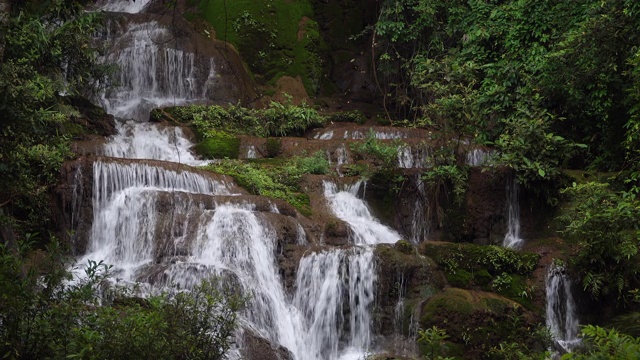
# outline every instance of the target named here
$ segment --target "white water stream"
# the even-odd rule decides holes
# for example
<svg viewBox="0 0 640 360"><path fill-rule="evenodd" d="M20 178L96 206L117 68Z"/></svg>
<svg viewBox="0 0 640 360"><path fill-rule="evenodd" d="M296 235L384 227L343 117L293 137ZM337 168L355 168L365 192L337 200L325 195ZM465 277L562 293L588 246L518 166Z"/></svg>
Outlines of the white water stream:
<svg viewBox="0 0 640 360"><path fill-rule="evenodd" d="M581 344L581 339L578 337L579 333L579 322L575 304L571 290L571 282L563 267L552 265L548 270L546 281L546 323L551 333L554 342L560 347L563 352L570 352Z"/></svg>
<svg viewBox="0 0 640 360"><path fill-rule="evenodd" d="M106 110L120 119L118 134L110 139L101 155L137 160L125 161L98 160L93 165L93 221L86 253L77 260L84 265L88 260L101 261L113 266L112 272L120 283L139 285L143 294L169 288L188 289L207 277L218 276L233 282L249 296L247 308L241 315L241 325L276 345L285 347L296 360L359 359L372 348L371 318L376 278L372 244L396 242L401 236L377 221L357 194L365 183L358 183L341 192L335 184L325 183L325 195L333 212L351 226L354 247L310 253L300 260L293 293L286 293L278 267L277 238L274 228L252 203L217 200L219 196L233 195L233 185L184 167L147 161L151 159L195 165L201 163L190 152L191 143L178 128L144 122L151 108L164 105L184 104L204 97L214 72L212 59L208 79L197 79L194 74L194 55L166 47L167 32L154 22L130 25L119 37L106 40L117 45L105 61L115 62L120 68L120 83L105 93L101 101ZM139 12L145 5L119 1L104 5L103 10ZM305 229L297 223L297 245L307 245ZM270 212L280 213L274 204ZM76 181L87 181L79 174Z"/></svg>
<svg viewBox="0 0 640 360"><path fill-rule="evenodd" d="M519 193L519 186L516 181L514 176L510 176L507 180L506 189L507 220L507 231L502 245L507 248L517 249L522 245L525 240L521 238L520 231L520 216Z"/></svg>

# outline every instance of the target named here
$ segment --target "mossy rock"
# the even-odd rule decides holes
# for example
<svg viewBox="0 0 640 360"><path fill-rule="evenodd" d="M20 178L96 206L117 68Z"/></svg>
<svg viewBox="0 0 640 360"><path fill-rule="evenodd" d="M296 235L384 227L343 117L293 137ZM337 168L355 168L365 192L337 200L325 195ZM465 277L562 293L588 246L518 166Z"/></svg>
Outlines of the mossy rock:
<svg viewBox="0 0 640 360"><path fill-rule="evenodd" d="M544 325L544 319L529 312L517 303L497 294L480 291L473 291L456 288L448 288L425 301L421 309L420 322L421 328L426 329L435 326L446 331L449 341L462 349L464 359L473 359L482 358L492 347L497 346L502 342L516 342L526 344L529 348L540 347L544 346L533 330Z"/></svg>
<svg viewBox="0 0 640 360"><path fill-rule="evenodd" d="M441 267L445 274L447 281L453 286L466 289L490 291L496 292L513 300L529 309L533 309L534 305L531 300L532 294L530 283L534 271L537 267L540 256L534 253L519 252L492 245L486 246L480 245L437 242L427 242L420 246L421 253L428 255Z"/></svg>
<svg viewBox="0 0 640 360"><path fill-rule="evenodd" d="M212 159L223 159L225 158L234 159L238 158L240 143L240 139L236 136L221 134L206 139L196 145L195 149L197 153L205 158Z"/></svg>
<svg viewBox="0 0 640 360"><path fill-rule="evenodd" d="M395 250L396 249L402 253L410 255L416 253L416 251L414 247L409 241L405 240L398 240L394 246Z"/></svg>
<svg viewBox="0 0 640 360"><path fill-rule="evenodd" d="M281 154L282 150L282 148L281 139L275 138L268 138L266 141L266 154L268 158L272 158L276 157Z"/></svg>
<svg viewBox="0 0 640 360"><path fill-rule="evenodd" d="M317 22L313 19L315 15L310 0L235 0L230 2L221 0L199 1L200 16L212 25L215 30L217 38L235 45L257 80L264 84L273 83L284 74L293 77L300 76L307 92L311 95L318 93L324 71L321 55L326 53L326 47Z"/></svg>

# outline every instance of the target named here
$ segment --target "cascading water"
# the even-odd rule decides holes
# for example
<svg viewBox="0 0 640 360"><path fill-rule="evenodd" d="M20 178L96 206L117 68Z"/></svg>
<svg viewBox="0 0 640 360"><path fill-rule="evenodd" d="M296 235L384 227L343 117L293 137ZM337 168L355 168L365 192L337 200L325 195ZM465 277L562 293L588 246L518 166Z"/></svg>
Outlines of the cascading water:
<svg viewBox="0 0 640 360"><path fill-rule="evenodd" d="M374 299L373 294L375 278L375 270L372 259L373 254L370 250L362 248L354 248L349 250L333 250L310 254L300 261L296 283L297 290L294 299L294 304L301 312L310 329L303 340L308 345L310 352L303 358L324 359L349 358L352 354L363 353L370 345L371 340L370 325L371 318L369 309ZM347 345L340 349L341 342ZM342 300L346 298L348 302Z"/></svg>
<svg viewBox="0 0 640 360"><path fill-rule="evenodd" d="M248 159L254 159L257 157L255 145L251 145L247 148L247 152L246 157Z"/></svg>
<svg viewBox="0 0 640 360"><path fill-rule="evenodd" d="M520 218L519 195L519 187L514 176L509 176L506 187L507 222L507 232L504 239L503 244L504 247L517 249L522 245L524 241L521 237L520 232Z"/></svg>
<svg viewBox="0 0 640 360"><path fill-rule="evenodd" d="M119 83L103 95L101 102L106 110L121 120L133 120L118 124L119 133L104 147L103 155L138 160L116 161L102 159L93 163L93 217L86 252L78 261L83 264L88 260L102 261L113 266L112 271L124 283L135 283L143 289L143 294L171 288L188 289L207 277L216 276L233 282L249 296L248 308L241 315L242 327L278 345L284 346L296 360L357 359L372 346L371 316L376 278L373 251L369 245L395 242L400 236L374 219L362 200L356 196L363 182L339 192L336 185L325 183L325 193L333 211L351 225L353 248L311 253L301 259L293 295L287 295L279 272L276 249L278 238L266 219L251 203L230 203L227 195L233 195L232 185L180 167L143 160L152 159L195 165L200 163L189 151L191 144L179 128L143 123L152 107L182 104L206 97L215 77L213 58L209 62L208 76L201 69L197 72L194 54L167 47L171 35L156 22L139 23L129 23L117 38L107 39L113 50L104 60L119 65ZM146 5L120 1L102 5L104 10L138 12ZM308 245L304 228L298 222L296 239L297 245ZM272 203L271 212L280 213ZM331 139L333 134L318 136Z"/></svg>
<svg viewBox="0 0 640 360"><path fill-rule="evenodd" d="M150 109L162 106L183 104L187 102L200 99L202 91L195 77L196 69L194 64L195 58L194 54L168 47L174 38L170 32L154 21L139 24L131 23L127 25L126 31L114 39L107 38L106 43L111 44L109 53L103 61L116 65L118 70L116 76L116 86L111 86L101 99L101 103L110 114L122 119L134 119L140 121L147 121Z"/></svg>
<svg viewBox="0 0 640 360"><path fill-rule="evenodd" d="M429 232L428 211L427 197L424 183L421 178L421 174L417 174L415 179L417 192L415 199L413 210L411 226L411 240L415 245L428 238Z"/></svg>
<svg viewBox="0 0 640 360"><path fill-rule="evenodd" d="M197 159L190 150L193 145L185 136L181 128L177 127L160 127L156 124L150 123L141 123L129 121L125 123L120 122L116 122L116 127L119 134L114 135L108 143L104 145L103 155L113 157L135 159L157 159L191 165L202 165L208 162Z"/></svg>
<svg viewBox="0 0 640 360"><path fill-rule="evenodd" d="M320 308L315 313L313 323L326 329L337 326L336 322L344 321L339 312L337 320L333 314L340 308L332 305L329 309L325 308L326 304L331 304L339 294L338 289L348 288L349 308L349 337L345 340L348 357L356 359L362 357L371 346L370 307L374 299L376 274L371 245L383 243L393 243L401 238L399 234L378 222L371 214L365 202L357 196L365 183L361 181L340 191L335 183L324 182L325 196L333 213L348 224L352 230L351 239L356 246L349 250L335 250L318 253L301 261L297 285L299 290L312 281L303 281L309 276L325 279L325 284L315 283L310 291L313 295L309 298L312 302L300 308ZM335 353L339 338L339 333L329 332L333 337L323 336L314 340L323 351ZM328 276L321 276L321 272L330 268ZM311 266L311 271L302 268ZM343 270L339 271L341 265Z"/></svg>
<svg viewBox="0 0 640 360"><path fill-rule="evenodd" d="M340 191L335 183L324 182L324 192L331 209L338 218L348 223L353 231L353 243L357 245L373 245L383 243L393 243L402 238L398 233L376 220L371 214L365 202L357 196L361 189L365 183L359 180L356 184L346 187L346 190Z"/></svg>
<svg viewBox="0 0 640 360"><path fill-rule="evenodd" d="M565 271L564 267L553 265L549 267L546 280L546 323L551 333L553 339L563 352L570 352L581 344L581 340L578 336L579 332L579 323L575 304L571 290L571 282Z"/></svg>
<svg viewBox="0 0 640 360"><path fill-rule="evenodd" d="M148 122L150 110L157 107L183 104L204 99L214 84L215 72L213 59L209 59L203 70L196 65L195 54L169 47L176 42L172 33L155 21L140 23L127 22L125 26L111 20L107 28L116 27L116 37L112 36L110 30L102 40L108 49L108 54L103 58L104 62L116 65L117 70L113 84L107 84L107 89L98 100L106 111L118 119L116 126L118 132L103 150L103 155L114 157L146 159L158 159L195 165L203 164L195 159L189 150L193 145L179 128L164 128L160 125ZM108 2L105 8L127 6L127 2ZM128 12L138 12L142 8L130 7Z"/></svg>
<svg viewBox="0 0 640 360"><path fill-rule="evenodd" d="M96 4L98 9L103 11L114 12L139 13L149 4L151 0L136 0L138 1L130 0L122 0L118 1L98 1Z"/></svg>

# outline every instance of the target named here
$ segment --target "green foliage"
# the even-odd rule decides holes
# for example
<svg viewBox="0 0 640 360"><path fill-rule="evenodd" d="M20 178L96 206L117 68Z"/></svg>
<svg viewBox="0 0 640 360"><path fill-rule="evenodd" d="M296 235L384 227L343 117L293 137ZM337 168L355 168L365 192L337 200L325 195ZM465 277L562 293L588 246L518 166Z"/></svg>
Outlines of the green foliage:
<svg viewBox="0 0 640 360"><path fill-rule="evenodd" d="M271 102L268 108L260 110L245 108L238 105L231 105L226 108L219 106L196 105L166 108L165 111L180 122L192 124L200 138L215 137L221 130L231 134L244 134L264 137L273 136L301 136L309 129L324 125L325 119L312 107L303 102L300 106L292 105L291 98L284 104Z"/></svg>
<svg viewBox="0 0 640 360"><path fill-rule="evenodd" d="M494 143L500 155L495 159L496 163L506 165L514 170L519 184L544 196L548 203L554 206L557 199L555 192L555 183L560 175L560 167L563 161L568 159L574 154L577 147L584 147L584 145L575 145L550 131L551 117L547 114L525 114L505 121L505 130Z"/></svg>
<svg viewBox="0 0 640 360"><path fill-rule="evenodd" d="M266 122L265 126L269 134L275 136L302 136L307 129L323 126L325 122L324 118L320 116L316 110L304 102L299 106L293 105L290 98L285 104L272 101L269 106L263 113L263 118Z"/></svg>
<svg viewBox="0 0 640 360"><path fill-rule="evenodd" d="M563 161L576 155L572 143L587 144L578 158L580 166L591 165L598 168L619 169L625 165L637 169L638 141L639 57L640 37L637 32L640 22L639 6L630 0L561 2L511 1L386 0L381 3L380 16L374 28L377 78L388 111L398 119L406 119L414 125L434 127L448 138L471 138L486 144L497 142L504 160L517 171L523 185L544 182L548 188L557 173L557 168Z"/></svg>
<svg viewBox="0 0 640 360"><path fill-rule="evenodd" d="M216 0L204 0L198 2L201 17L212 25L216 32L216 38L235 45L251 71L256 75L256 79L264 83L274 83L282 74L294 77L300 76L308 93L313 96L319 92L322 79L324 62L323 57L326 47L317 22L313 20L314 16L311 1L263 0L236 0L232 1Z"/></svg>
<svg viewBox="0 0 640 360"><path fill-rule="evenodd" d="M290 176L297 180L304 174L310 174L321 175L328 174L330 170L329 165L329 161L327 158L325 153L321 151L318 151L308 157L295 157L290 161L289 165L285 167L285 171L289 177Z"/></svg>
<svg viewBox="0 0 640 360"><path fill-rule="evenodd" d="M396 142L390 144L376 138L375 132L371 128L364 141L350 144L351 150L359 155L363 158L373 161L374 164L385 168L393 168L397 166L398 143Z"/></svg>
<svg viewBox="0 0 640 360"><path fill-rule="evenodd" d="M550 338L543 323L536 322L524 308L509 300L494 294L478 291L470 291L452 287L447 287L441 292L428 299L422 307L420 325L426 328L436 326L440 329L446 330L448 348L459 352L450 351L446 354L466 359L478 358L501 359L515 357L504 357L510 355L500 350L508 345L513 349L517 348L525 355L524 359L543 359L537 352L543 352L548 345ZM422 348L422 353L430 354Z"/></svg>
<svg viewBox="0 0 640 360"><path fill-rule="evenodd" d="M437 165L423 172L421 179L427 187L433 190L435 194L439 194L447 192L447 189L451 189L454 196L454 200L458 203L460 203L464 200L464 196L466 192L468 175L467 169L456 165Z"/></svg>
<svg viewBox="0 0 640 360"><path fill-rule="evenodd" d="M539 254L518 252L502 247L493 245L485 246L470 244L443 244L435 245L427 244L424 249L424 253L431 257L439 266L443 268L448 281L454 286L464 288L478 288L488 291L495 291L529 307L533 290L532 286L526 284L526 278L531 276L538 264Z"/></svg>
<svg viewBox="0 0 640 360"><path fill-rule="evenodd" d="M359 124L363 124L367 120L363 113L359 110L353 110L351 111L339 112L331 114L327 117L327 121L332 122L351 122Z"/></svg>
<svg viewBox="0 0 640 360"><path fill-rule="evenodd" d="M609 330L597 326L587 325L582 330L583 341L585 345L584 349L563 355L561 360L582 360L627 359L636 359L640 351L640 338L636 338L619 333L613 329Z"/></svg>
<svg viewBox="0 0 640 360"><path fill-rule="evenodd" d="M548 359L550 355L548 351L536 353L531 351L523 344L516 342L503 341L489 350L487 354L489 359L498 360L539 360Z"/></svg>
<svg viewBox="0 0 640 360"><path fill-rule="evenodd" d="M281 140L277 138L268 138L265 145L266 147L266 153L267 157L272 158L277 157L281 152Z"/></svg>
<svg viewBox="0 0 640 360"><path fill-rule="evenodd" d="M418 330L418 342L424 345L423 353L426 359L441 360L452 359L454 358L448 358L442 357L447 354L448 348L446 344L446 340L449 336L447 335L445 330L440 329L436 326L425 330Z"/></svg>
<svg viewBox="0 0 640 360"><path fill-rule="evenodd" d="M207 170L232 176L239 185L253 194L271 197L286 201L298 209L302 214L307 216L311 214L309 197L300 191L298 183L303 174L326 174L329 169L328 161L322 152L318 152L309 157L295 157L280 166L271 166L266 163L262 164L258 161L247 163L235 160L222 161L205 167Z"/></svg>
<svg viewBox="0 0 640 360"><path fill-rule="evenodd" d="M44 252L32 252L29 246L21 244L12 250L0 243L0 342L0 355L10 359L134 358L174 359L178 358L201 359L221 359L231 344L238 311L245 301L229 288L222 287L214 281L207 281L191 291L182 292L172 296L164 295L143 299L132 297L126 290L113 287L109 281L108 268L102 263L89 262L84 280L69 281L60 249L53 241Z"/></svg>
<svg viewBox="0 0 640 360"><path fill-rule="evenodd" d="M12 7L12 12L2 29L4 52L0 64L0 111L2 115L2 127L0 136L0 206L8 205L8 213L16 218L19 231L25 232L29 229L44 229L49 218L49 209L47 192L53 184L61 163L70 156L69 145L70 135L77 133L77 129L70 125L69 116L77 115L76 110L65 104L65 98L59 94L77 95L92 85L92 81L103 76L103 68L96 65L97 50L93 46L92 36L98 26L99 20L98 15L85 13L78 2L55 0L46 3L16 2Z"/></svg>
<svg viewBox="0 0 640 360"><path fill-rule="evenodd" d="M207 137L195 147L197 153L206 158L211 159L237 158L239 150L240 142L239 137L222 132L213 133L215 132L209 132Z"/></svg>
<svg viewBox="0 0 640 360"><path fill-rule="evenodd" d="M608 184L588 182L568 188L564 192L571 197L571 202L560 218L566 225L563 233L576 247L576 253L571 259L571 264L581 278L583 289L596 299L606 299L614 296L624 301L630 301L631 290L639 288L638 275L640 273L638 247L640 231L637 225L637 220L640 215L640 204L633 193L617 193L611 190Z"/></svg>

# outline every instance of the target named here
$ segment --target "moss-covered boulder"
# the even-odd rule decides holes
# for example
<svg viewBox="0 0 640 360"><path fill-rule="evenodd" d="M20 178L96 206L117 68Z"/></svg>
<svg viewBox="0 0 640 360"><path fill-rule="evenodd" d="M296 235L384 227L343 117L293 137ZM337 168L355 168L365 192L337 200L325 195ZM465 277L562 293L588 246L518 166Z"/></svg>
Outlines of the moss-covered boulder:
<svg viewBox="0 0 640 360"><path fill-rule="evenodd" d="M422 329L427 329L435 326L446 331L451 347L458 356L465 359L474 359L485 358L488 353L500 351L500 343L507 344L517 342L526 345L528 349L543 349L545 345L538 329L544 329L544 319L531 313L515 302L497 294L480 291L467 290L456 288L448 288L433 296L422 305L419 323Z"/></svg>
<svg viewBox="0 0 640 360"><path fill-rule="evenodd" d="M326 49L318 24L314 19L314 11L310 0L236 0L232 1L211 0L199 2L200 16L212 25L216 33L216 38L233 44L238 50L257 80L274 85L281 76L300 77L308 93L312 95L318 93L323 72L323 63L321 55Z"/></svg>
<svg viewBox="0 0 640 360"><path fill-rule="evenodd" d="M236 136L221 132L205 139L196 145L195 149L198 154L207 159L223 159L225 158L234 159L238 158L238 155L240 143L240 139Z"/></svg>
<svg viewBox="0 0 640 360"><path fill-rule="evenodd" d="M493 245L489 246L428 241L421 245L420 252L432 258L444 272L446 278L450 285L461 288L496 292L513 300L530 309L534 307L531 301L535 289L533 285L533 273L537 267L540 255L534 253L520 252Z"/></svg>

